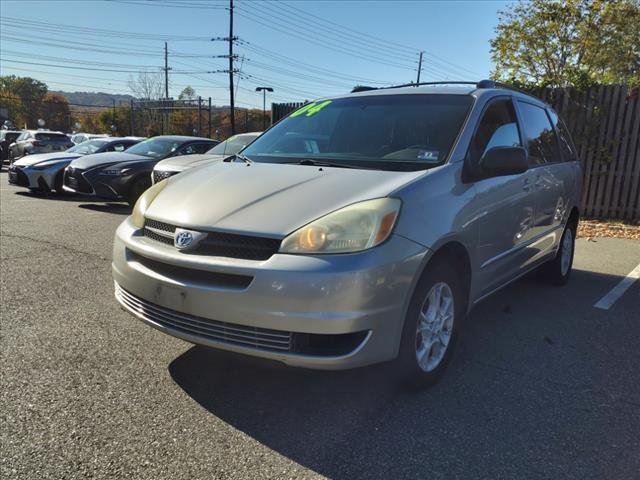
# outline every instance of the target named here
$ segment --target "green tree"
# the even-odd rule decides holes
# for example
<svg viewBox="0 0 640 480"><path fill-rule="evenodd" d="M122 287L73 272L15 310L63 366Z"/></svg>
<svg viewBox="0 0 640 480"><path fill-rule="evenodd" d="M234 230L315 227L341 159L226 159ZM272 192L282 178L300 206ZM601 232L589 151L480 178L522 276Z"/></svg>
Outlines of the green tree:
<svg viewBox="0 0 640 480"><path fill-rule="evenodd" d="M25 122L29 128L37 128L37 121L41 113L41 108L43 100L48 91L47 85L39 81L29 77L18 77L12 75L8 76L0 76L0 98L0 103L8 105L10 119L22 127ZM14 101L18 98L19 102Z"/></svg>
<svg viewBox="0 0 640 480"><path fill-rule="evenodd" d="M130 108L126 107L116 107L115 112L111 109L104 109L98 116L98 120L96 128L98 129L100 133L108 133L114 136L125 136L129 135L130 125Z"/></svg>
<svg viewBox="0 0 640 480"><path fill-rule="evenodd" d="M195 90L190 86L186 86L179 95L178 98L180 100L193 100L197 98Z"/></svg>
<svg viewBox="0 0 640 480"><path fill-rule="evenodd" d="M532 0L517 3L500 12L499 23L496 29L496 37L490 41L492 58L496 66L493 77L505 81L542 86L582 86L593 83L617 83L640 84L640 0Z"/></svg>

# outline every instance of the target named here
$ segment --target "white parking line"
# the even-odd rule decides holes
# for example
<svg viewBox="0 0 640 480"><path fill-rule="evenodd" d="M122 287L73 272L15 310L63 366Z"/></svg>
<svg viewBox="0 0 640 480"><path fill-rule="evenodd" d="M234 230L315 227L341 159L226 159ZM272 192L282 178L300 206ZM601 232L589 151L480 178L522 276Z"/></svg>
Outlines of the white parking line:
<svg viewBox="0 0 640 480"><path fill-rule="evenodd" d="M594 306L596 308L607 310L617 301L634 282L640 278L640 264L639 264L609 292L598 301Z"/></svg>

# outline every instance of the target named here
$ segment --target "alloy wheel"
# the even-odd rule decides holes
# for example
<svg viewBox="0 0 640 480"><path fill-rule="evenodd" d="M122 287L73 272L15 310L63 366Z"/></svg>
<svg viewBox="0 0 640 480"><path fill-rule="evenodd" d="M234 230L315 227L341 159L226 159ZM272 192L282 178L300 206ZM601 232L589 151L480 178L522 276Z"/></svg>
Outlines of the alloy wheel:
<svg viewBox="0 0 640 480"><path fill-rule="evenodd" d="M419 367L426 372L430 372L437 368L444 358L452 336L454 321L454 299L452 291L448 284L444 282L439 282L432 286L427 294L420 311L416 332L415 353Z"/></svg>

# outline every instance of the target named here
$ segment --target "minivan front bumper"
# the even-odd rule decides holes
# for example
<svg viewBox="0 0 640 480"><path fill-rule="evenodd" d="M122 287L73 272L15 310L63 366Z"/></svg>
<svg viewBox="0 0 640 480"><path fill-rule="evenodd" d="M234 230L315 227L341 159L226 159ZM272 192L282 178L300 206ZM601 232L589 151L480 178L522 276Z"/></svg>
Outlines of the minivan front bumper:
<svg viewBox="0 0 640 480"><path fill-rule="evenodd" d="M354 254L315 256L276 254L267 260L259 261L188 254L146 237L126 219L116 231L112 265L117 299L125 309L146 323L166 333L193 343L279 361L294 366L323 369L344 369L390 360L397 355L404 317L417 273L429 252L427 248L395 234L386 242L371 250Z"/></svg>

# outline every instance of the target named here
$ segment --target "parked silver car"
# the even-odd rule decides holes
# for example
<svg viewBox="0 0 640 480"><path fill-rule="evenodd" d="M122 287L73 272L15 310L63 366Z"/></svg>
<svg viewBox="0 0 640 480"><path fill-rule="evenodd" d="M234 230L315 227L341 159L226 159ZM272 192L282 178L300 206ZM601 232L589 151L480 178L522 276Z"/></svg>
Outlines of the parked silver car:
<svg viewBox="0 0 640 480"><path fill-rule="evenodd" d="M464 317L477 302L539 266L554 284L564 284L570 277L580 194L580 167L567 129L548 105L531 96L484 81L470 85L409 86L371 90L310 103L271 128L232 161L198 167L150 187L116 232L113 259L116 299L132 314L157 329L190 342L313 368L340 369L393 360L398 377L418 387L429 386L441 375L451 357Z"/></svg>
<svg viewBox="0 0 640 480"><path fill-rule="evenodd" d="M152 183L156 183L160 181L190 168L214 162L221 161L230 156L235 155L257 138L263 132L251 132L235 135L218 144L203 154L173 157L158 162L154 167L152 174Z"/></svg>

